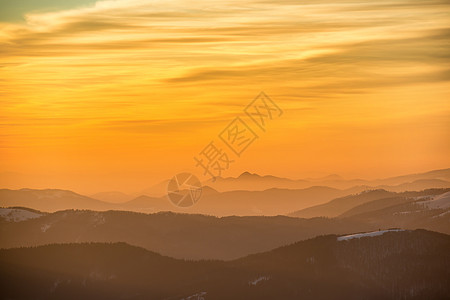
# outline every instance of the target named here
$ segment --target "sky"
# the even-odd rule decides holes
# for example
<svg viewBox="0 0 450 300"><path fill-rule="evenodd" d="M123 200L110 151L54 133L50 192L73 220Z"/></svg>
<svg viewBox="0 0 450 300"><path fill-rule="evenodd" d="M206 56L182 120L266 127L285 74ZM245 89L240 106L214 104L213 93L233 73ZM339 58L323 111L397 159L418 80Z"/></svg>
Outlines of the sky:
<svg viewBox="0 0 450 300"><path fill-rule="evenodd" d="M212 140L233 160L222 176L236 176L245 171L294 178L298 178L336 173L348 178L378 178L450 167L450 1L303 1L285 0L213 1L151 0L62 1L0 0L0 179L6 188L63 188L85 193L115 190L134 193L181 172L192 172L202 180L208 179L194 160ZM219 135L238 116L254 130L258 137L238 158L221 141ZM244 110L263 91L283 111L282 115L274 117L263 131L245 115Z"/></svg>

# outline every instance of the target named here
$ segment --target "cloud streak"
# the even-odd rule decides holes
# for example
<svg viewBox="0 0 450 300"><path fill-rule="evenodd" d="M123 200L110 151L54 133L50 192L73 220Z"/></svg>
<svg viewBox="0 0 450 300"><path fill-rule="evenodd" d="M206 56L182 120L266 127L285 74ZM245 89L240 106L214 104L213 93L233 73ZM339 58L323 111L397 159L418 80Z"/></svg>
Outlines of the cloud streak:
<svg viewBox="0 0 450 300"><path fill-rule="evenodd" d="M66 134L75 140L71 147L89 148L90 143L110 142L116 134L128 142L139 144L137 140L131 141L129 135L169 137L178 132L194 131L199 140L209 141L212 128L220 128L229 118L242 112L242 108L263 89L286 111L281 127L293 129L292 133L283 135L286 143L295 139L291 136L302 134L296 129L308 125L312 136L321 134L323 126L337 127L350 123L355 127L371 121L382 126L386 120L421 120L449 113L448 97L450 61L450 5L448 1L409 1L405 0L361 1L337 1L251 0L247 1L107 0L83 7L49 12L28 12L23 23L0 23L0 118L7 121L2 123L2 143L7 148L30 148L29 157L37 146L45 154L46 144L37 145L38 137L48 139ZM440 130L426 133L429 141L443 131L447 123L439 120ZM179 142L166 138L167 147L180 147ZM433 156L436 149L422 150L418 155ZM6 153L12 162L14 154ZM383 148L381 140L375 147Z"/></svg>

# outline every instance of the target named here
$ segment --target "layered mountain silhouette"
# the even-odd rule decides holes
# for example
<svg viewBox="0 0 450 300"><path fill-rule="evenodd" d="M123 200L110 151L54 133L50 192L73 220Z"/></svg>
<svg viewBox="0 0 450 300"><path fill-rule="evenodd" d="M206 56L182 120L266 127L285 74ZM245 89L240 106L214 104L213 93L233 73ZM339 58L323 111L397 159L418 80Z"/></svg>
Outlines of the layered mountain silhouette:
<svg viewBox="0 0 450 300"><path fill-rule="evenodd" d="M361 212L349 211L341 216L349 216L345 219L386 227L417 228L424 228L445 233L450 235L450 191L433 197L428 197L424 196L415 198L410 201L401 201L387 205L381 200L376 200L368 204L374 207L374 210L365 209Z"/></svg>
<svg viewBox="0 0 450 300"><path fill-rule="evenodd" d="M334 175L318 178L309 178L296 180L268 175L263 176L253 173L245 172L236 178L232 177L223 178L219 177L214 181L210 180L204 183L220 192L234 190L264 190L272 188L291 189L302 189L314 186L325 186L340 189L348 189L357 186L362 186L368 189L384 189L399 192L410 190L419 190L433 188L450 188L450 169L443 169L441 170L435 170L423 173L405 175L374 180L354 179L344 179L338 175Z"/></svg>
<svg viewBox="0 0 450 300"><path fill-rule="evenodd" d="M345 179L337 175L297 180L254 174L246 172L235 178L220 178L203 186L201 199L194 206L187 208L175 207L165 195L166 180L138 195L131 196L120 192L103 192L88 197L71 191L54 189L36 190L32 189L0 190L0 294L3 299L260 299L448 299L450 295L450 169L376 180Z"/></svg>
<svg viewBox="0 0 450 300"><path fill-rule="evenodd" d="M245 216L252 215L282 215L291 213L298 217L310 217L321 216L334 217L350 208L353 197L356 203L362 204L363 198L372 199L376 194L359 195L360 192L376 189L380 190L379 195L385 195L399 193L406 191L421 191L430 187L440 189L450 188L449 175L449 169L445 169L419 174L396 177L374 181L365 185L352 185L364 183L352 180L348 181L336 176L331 176L318 179L293 180L271 176L260 176L256 174L244 173L237 178L219 179L212 185L226 191L220 192L213 187L203 186L202 198L194 206L187 208L181 208L174 205L168 200L167 196L155 196L141 195L129 200L131 196L116 192L96 193L97 199L77 194L71 191L50 189L44 190L23 189L19 190L0 189L0 207L21 206L51 212L67 209L112 210L124 210L148 213L167 211L204 214L220 216L235 215ZM350 183L348 188L337 188L335 182L345 182ZM340 197L348 197L345 201L341 200L330 203L326 202ZM297 188L299 183L307 183L304 188ZM221 183L225 183L229 188L224 188ZM157 186L162 189L163 182ZM226 190L232 187L237 190Z"/></svg>
<svg viewBox="0 0 450 300"><path fill-rule="evenodd" d="M147 214L119 211L110 211L104 212L65 210L18 222L7 219L0 220L0 247L5 248L42 245L53 243L95 242L124 242L177 258L198 259L231 259L253 253L269 250L292 242L330 233L338 234L353 231L363 231L395 227L410 229L421 228L450 234L450 194L449 190L435 189L419 192L396 193L383 191L372 191L352 196L335 199L325 206L325 212L330 207L339 211L334 218L314 218L308 219L281 216L271 217L256 216L236 217L218 217L190 214L166 213Z"/></svg>
<svg viewBox="0 0 450 300"><path fill-rule="evenodd" d="M328 235L296 243L267 252L253 255L227 262L217 261L190 261L178 260L123 243L105 244L100 243L55 245L27 248L0 250L0 278L3 299L243 299L442 299L450 296L450 236L421 230L411 231L400 231L391 231L340 237Z"/></svg>
<svg viewBox="0 0 450 300"><path fill-rule="evenodd" d="M334 174L318 178L291 179L269 175L260 175L255 173L245 172L237 177L216 177L216 180L206 180L203 185L211 187L219 192L240 190L255 191L261 191L274 188L285 189L303 189L315 186L324 186L344 190L360 186L364 189L384 189L399 192L410 190L419 190L433 188L450 188L450 169L444 169L440 170L434 170L429 172L399 176L373 180L355 179L346 179L338 175ZM169 179L166 179L148 188L136 193L136 196L144 195L157 198L166 195ZM116 202L120 198L117 192L104 192L92 195L92 197L101 200L112 202ZM128 200L129 195L121 195L122 202Z"/></svg>
<svg viewBox="0 0 450 300"><path fill-rule="evenodd" d="M89 197L106 202L115 203L123 203L131 200L135 198L131 195L116 191L111 191L109 192L101 192L90 195Z"/></svg>
<svg viewBox="0 0 450 300"><path fill-rule="evenodd" d="M358 188L347 190L342 190L326 187L312 187L298 190L280 189L271 189L263 191L233 191L220 193L207 186L203 188L202 197L196 205L187 209L178 207L172 204L167 197L152 197L143 195L123 203L111 203L95 199L64 190L33 190L29 189L13 190L0 190L0 206L6 207L13 206L22 206L44 211L52 212L65 209L117 210L124 210L149 213L164 211L199 213L221 216L232 215L277 215L325 202L334 198L363 190L363 188Z"/></svg>
<svg viewBox="0 0 450 300"><path fill-rule="evenodd" d="M317 217L336 217L353 207L369 201L387 198L396 198L400 201L416 196L423 195L434 196L450 189L430 189L419 192L407 192L397 193L384 190L363 190L359 187L347 190L341 190L325 187L313 187L299 190L281 189L271 189L263 191L233 191L220 193L209 187L203 187L202 197L195 206L187 208L181 208L174 205L165 197L158 197L140 196L132 200L122 203L111 203L95 199L64 190L33 190L29 189L13 190L0 190L0 207L11 207L20 206L47 212L71 209L84 209L101 211L114 210L122 210L147 213L153 213L163 211L169 211L183 213L192 213L222 216L235 215L239 216L264 215L268 216L287 215L306 218ZM386 206L396 201L390 202L386 200Z"/></svg>
<svg viewBox="0 0 450 300"><path fill-rule="evenodd" d="M359 193L338 198L323 204L311 207L288 214L291 216L306 218L317 217L336 217L341 215L346 216L367 210L373 210L382 208L404 202L413 202L421 198L431 198L449 191L450 189L429 189L418 192L400 192L402 193L389 192L385 190L370 190ZM353 209L350 212L346 212L351 209Z"/></svg>
<svg viewBox="0 0 450 300"><path fill-rule="evenodd" d="M110 211L104 212L67 210L41 216L41 217L18 222L0 219L0 248L5 248L42 245L56 243L95 242L125 242L129 244L139 246L172 257L190 259L233 259L249 254L268 250L297 241L320 235L333 233L341 234L355 230L375 230L375 226L349 220L345 220L318 218L308 220L283 216L271 217L224 217L220 218L212 216L164 212L153 214L148 214L120 211Z"/></svg>
<svg viewBox="0 0 450 300"><path fill-rule="evenodd" d="M107 210L113 207L111 203L102 201L78 194L72 191L55 189L45 189L43 190L29 189L11 190L9 189L0 189L0 207L6 207L17 206L30 208L42 211L51 212L73 208L78 209Z"/></svg>
<svg viewBox="0 0 450 300"><path fill-rule="evenodd" d="M6 207L13 206L22 206L49 212L66 209L77 209L108 210L112 209L145 212L171 211L210 214L221 216L226 215L273 215L284 214L316 205L324 203L335 198L377 188L388 191L421 190L428 188L450 188L450 169L444 169L418 174L408 175L372 181L356 180L345 180L336 175L313 179L294 180L272 176L262 176L246 172L235 178L218 178L216 182L209 182L204 186L203 197L195 207L191 207L189 211L181 210L169 202L166 195L167 180L155 185L156 189L152 196L148 196L153 193L148 190L141 195L135 197L119 192L106 192L94 194L90 197L78 194L71 191L54 189L38 190L31 189L11 190L6 189L0 190L0 206ZM162 196L154 196L157 194L165 194Z"/></svg>

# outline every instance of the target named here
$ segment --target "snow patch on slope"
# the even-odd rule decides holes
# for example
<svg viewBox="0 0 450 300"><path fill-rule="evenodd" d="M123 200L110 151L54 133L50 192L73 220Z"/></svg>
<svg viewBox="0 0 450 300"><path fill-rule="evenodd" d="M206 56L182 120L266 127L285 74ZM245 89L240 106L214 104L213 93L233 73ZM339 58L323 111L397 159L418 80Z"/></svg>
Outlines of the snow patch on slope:
<svg viewBox="0 0 450 300"><path fill-rule="evenodd" d="M450 192L448 192L434 197L432 200L426 201L416 202L419 204L421 204L430 209L445 209L450 208Z"/></svg>
<svg viewBox="0 0 450 300"><path fill-rule="evenodd" d="M446 211L438 215L433 216L432 218L437 218L442 217L450 213L450 210L449 210L447 211Z"/></svg>
<svg viewBox="0 0 450 300"><path fill-rule="evenodd" d="M371 232L365 233L352 234L352 235L341 236L336 239L339 241L343 241L358 238L367 237L371 237L378 236L382 235L387 232L393 232L406 231L402 229L390 229L388 230L384 230Z"/></svg>
<svg viewBox="0 0 450 300"><path fill-rule="evenodd" d="M255 286L259 283L263 281L266 281L270 279L270 277L266 276L262 276L260 277L255 279L248 282L249 285L253 285Z"/></svg>
<svg viewBox="0 0 450 300"><path fill-rule="evenodd" d="M42 214L41 214L23 209L22 209L1 208L0 209L0 218L1 218L9 222L18 222L25 221L25 220L38 218L42 216Z"/></svg>
<svg viewBox="0 0 450 300"><path fill-rule="evenodd" d="M202 300L206 299L203 297L208 293L203 291L203 292L198 293L188 297L180 299L183 300Z"/></svg>
<svg viewBox="0 0 450 300"><path fill-rule="evenodd" d="M43 224L45 225L41 226L41 231L44 233L52 226L48 224Z"/></svg>

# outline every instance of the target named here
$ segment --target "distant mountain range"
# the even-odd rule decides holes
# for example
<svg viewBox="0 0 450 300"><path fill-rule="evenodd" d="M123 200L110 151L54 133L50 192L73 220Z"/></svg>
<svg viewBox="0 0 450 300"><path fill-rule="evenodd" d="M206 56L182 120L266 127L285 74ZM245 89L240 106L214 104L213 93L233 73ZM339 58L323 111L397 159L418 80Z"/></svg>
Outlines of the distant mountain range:
<svg viewBox="0 0 450 300"><path fill-rule="evenodd" d="M258 190L264 190L272 188L289 189L303 189L314 186L324 186L339 189L348 189L357 186L363 186L367 189L384 189L398 192L410 190L419 190L431 188L450 188L450 168L447 169L435 170L423 173L405 175L374 180L354 179L345 179L337 175L332 175L320 178L309 178L296 180L268 175L264 176L252 173L246 172L235 178L231 177L224 178L219 177L214 181L210 180L204 183L220 192L235 190L247 190L251 191Z"/></svg>
<svg viewBox="0 0 450 300"><path fill-rule="evenodd" d="M357 230L362 231L375 229L377 227L358 222L334 219L317 218L308 220L283 216L269 217L227 217L219 218L211 216L164 212L153 214L146 214L122 211L111 211L103 212L66 210L19 222L15 222L10 219L0 219L0 248L5 248L42 245L56 243L95 242L124 242L176 258L197 259L233 259L249 254L268 250L297 241L320 235L333 233L341 234Z"/></svg>
<svg viewBox="0 0 450 300"><path fill-rule="evenodd" d="M236 178L221 178L204 186L201 201L189 208L177 208L164 196L137 195L133 197L119 192L98 193L90 197L65 190L0 189L0 299L183 299L187 300L224 299L375 299L450 299L450 169L370 181L346 180L337 175L297 180L245 173ZM145 193L165 188L166 182L162 182Z"/></svg>
<svg viewBox="0 0 450 300"><path fill-rule="evenodd" d="M220 193L209 187L203 187L202 197L195 206L185 208L175 207L167 197L157 197L141 196L123 203L110 203L74 193L70 191L50 189L44 190L23 189L19 190L0 190L0 207L25 207L41 211L50 212L69 209L84 209L100 211L115 210L122 210L147 213L166 211L224 216L236 215L241 216L270 216L291 214L291 216L308 218L321 216L330 217L335 217L356 205L372 200L391 197L413 197L413 195L436 195L450 189L429 189L419 192L407 192L397 193L384 190L367 190L363 187L356 187L345 190L317 186L298 190L274 188L262 191L232 191Z"/></svg>
<svg viewBox="0 0 450 300"><path fill-rule="evenodd" d="M236 191L220 193L208 187L204 187L202 199L192 208L180 208L173 205L167 197L158 197L140 196L124 203L111 203L95 199L64 190L33 190L29 189L13 190L0 190L0 207L20 206L51 212L67 209L86 209L103 211L108 210L124 210L149 213L164 211L199 213L217 215L275 215L302 208L327 201L341 195L345 195L349 192L325 187L315 187L303 190L286 190L276 189L265 191Z"/></svg>
<svg viewBox="0 0 450 300"><path fill-rule="evenodd" d="M195 206L187 208L180 208L175 206L164 196L159 197L143 195L133 198L129 195L118 192L109 192L94 194L96 198L80 195L71 191L54 189L38 190L29 189L13 190L4 189L0 191L0 207L20 206L50 212L67 209L112 210L126 210L139 212L152 213L160 211L168 211L207 214L219 216L234 215L280 215L296 212L291 215L302 217L326 216L331 218L345 211L351 204L351 198L360 199L354 201L362 201L363 196L358 196L360 192L376 189L383 189L386 195L389 193L409 191L420 191L433 188L439 189L450 188L450 169L445 169L419 174L401 176L369 182L342 179L336 175L317 179L294 180L269 176L260 176L256 174L244 173L237 178L220 178L214 183L209 181L215 188L208 186L203 187L202 197ZM346 206L342 204L339 208L325 203L335 198L349 196ZM157 185L160 190L164 187L164 182ZM225 190L220 193L214 188ZM363 183L367 185L353 185ZM328 212L323 210L328 208ZM236 190L227 190L231 188Z"/></svg>
<svg viewBox="0 0 450 300"><path fill-rule="evenodd" d="M338 198L323 204L310 207L288 214L291 216L306 218L317 217L336 217L342 215L347 216L368 210L380 209L385 207L404 202L408 202L415 201L421 197L423 198L436 196L444 193L450 191L450 187L446 189L429 189L418 192L411 191L398 193L386 191L381 189L377 190L370 190L359 193ZM351 210L350 213L346 211Z"/></svg>
<svg viewBox="0 0 450 300"><path fill-rule="evenodd" d="M130 196L115 192L95 194L92 198L116 203L123 202L122 209L145 212L170 211L210 214L221 216L226 215L272 215L285 214L293 211L327 202L333 198L361 192L367 190L382 189L393 192L416 191L435 188L450 188L450 169L443 169L428 172L373 180L351 179L347 180L337 175L331 175L320 178L309 178L296 180L268 175L263 176L246 172L237 177L218 178L214 181L210 180L204 183L204 191L202 199L196 206L186 210L179 210L167 203L165 198L168 180L163 181L141 192L139 196L134 199L130 200Z"/></svg>
<svg viewBox="0 0 450 300"><path fill-rule="evenodd" d="M47 212L52 212L67 209L80 209L103 210L108 210L113 208L114 204L98 200L69 191L66 190L52 189L37 190L33 189L22 189L18 190L0 189L0 206L5 207L10 207L14 206L25 207Z"/></svg>
<svg viewBox="0 0 450 300"><path fill-rule="evenodd" d="M135 198L131 195L116 191L112 191L110 192L101 192L90 195L89 197L106 202L115 203L123 203L131 200Z"/></svg>
<svg viewBox="0 0 450 300"><path fill-rule="evenodd" d="M33 248L0 250L0 270L1 294L3 299L186 299L194 300L251 299L442 299L450 298L450 236L422 230L410 231L393 231L369 233L353 236L338 237L334 235L323 236L289 245L267 252L253 255L227 262L217 261L191 261L177 260L122 243L108 244L97 243L83 244L50 245Z"/></svg>
<svg viewBox="0 0 450 300"><path fill-rule="evenodd" d="M263 191L233 191L220 193L209 187L203 187L202 198L195 206L187 208L180 208L173 205L167 197L157 197L141 196L123 203L113 203L102 201L78 194L71 191L50 189L44 190L23 189L19 190L0 190L0 206L4 207L17 206L26 207L49 212L67 209L84 209L104 211L109 210L123 210L150 213L166 211L197 213L221 216L232 215L278 215L322 203L341 196L362 191L359 187L347 190L342 190L326 187L312 187L298 190L280 189L271 189Z"/></svg>
<svg viewBox="0 0 450 300"><path fill-rule="evenodd" d="M323 177L317 178L291 179L269 175L259 175L255 173L245 172L237 177L216 177L216 181L210 180L203 182L203 185L208 186L220 192L241 190L252 191L261 191L274 188L285 189L304 189L316 186L322 186L345 190L359 186L363 189L385 189L391 191L400 192L410 190L419 190L433 188L446 188L450 187L450 167L449 169L435 170L423 173L405 175L374 180L354 179L346 179L338 175L334 174ZM134 197L144 195L157 198L166 195L169 179L160 182L135 194ZM108 202L126 202L134 196L115 191L92 194L91 197Z"/></svg>
<svg viewBox="0 0 450 300"><path fill-rule="evenodd" d="M143 194L135 197L119 192L106 192L94 194L90 197L65 190L51 189L40 190L30 189L11 190L5 189L0 190L0 207L21 206L51 212L67 209L112 210L125 210L149 213L161 211L169 211L208 214L220 216L233 215L275 215L286 214L326 203L334 198L357 194L365 190L383 189L388 192L419 191L432 188L450 188L450 169L444 169L418 174L407 175L372 181L356 180L345 180L336 175L313 179L294 180L272 176L262 176L246 172L235 178L219 178L214 182L209 182L203 188L202 198L195 206L181 209L171 204L164 193L167 185L167 180L157 184L153 194L163 194L163 196L151 196ZM316 216L317 214L302 214L298 216ZM143 193L152 194L151 190L147 190ZM331 216L329 213L323 216Z"/></svg>
<svg viewBox="0 0 450 300"><path fill-rule="evenodd" d="M29 213L25 210L20 216L18 207L14 209L15 220L10 209L0 209L0 236L0 248L41 245L53 243L92 242L125 242L177 258L198 259L231 259L253 253L269 250L286 244L324 234L340 234L348 232L364 231L395 227L406 229L416 229L421 228L450 234L450 189L433 189L419 192L396 193L379 190L366 192L356 195L338 198L307 212L312 214L332 213L334 218L312 218L308 219L282 216L268 217L256 216L216 218L212 216L164 212L153 214L146 214L122 211L110 211L104 212L67 210L49 214L42 214L37 217L26 219Z"/></svg>

